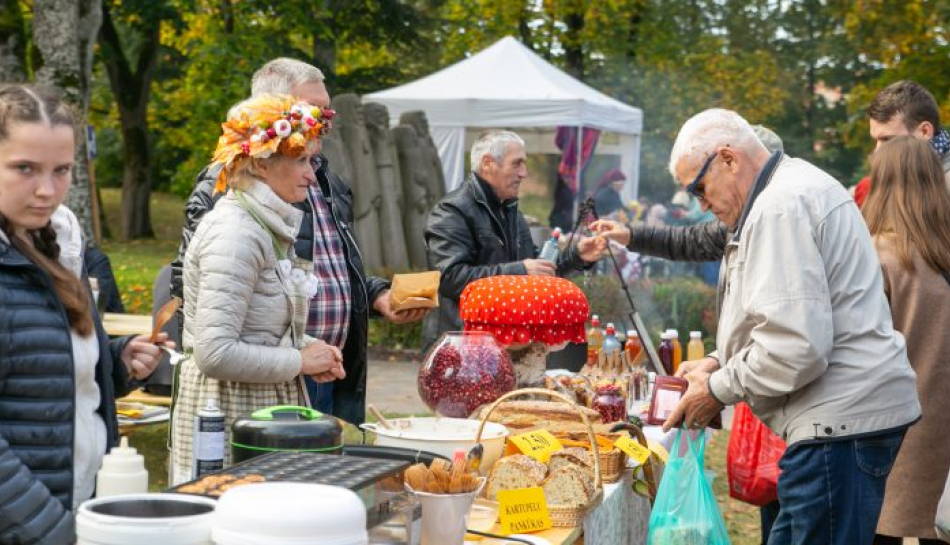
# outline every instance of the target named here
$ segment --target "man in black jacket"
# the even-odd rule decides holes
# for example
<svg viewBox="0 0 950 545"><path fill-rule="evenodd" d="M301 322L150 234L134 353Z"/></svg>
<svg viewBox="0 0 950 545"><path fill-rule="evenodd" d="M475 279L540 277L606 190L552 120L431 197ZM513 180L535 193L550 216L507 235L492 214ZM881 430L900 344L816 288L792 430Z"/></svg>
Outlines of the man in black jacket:
<svg viewBox="0 0 950 545"><path fill-rule="evenodd" d="M318 183L311 187L308 199L294 205L305 213L295 246L295 253L299 258L315 261L315 273L319 287L310 310L307 333L341 349L346 377L338 381L320 384L306 377L311 403L317 408L354 424L365 421L365 402L368 317L374 312L395 323L407 323L422 319L427 311L419 310L393 313L389 304L389 281L365 275L361 255L352 232L353 216L353 194L347 183L331 171L327 159L318 154L311 160ZM306 63L288 58L279 58L266 63L252 78L252 96L264 94L290 94L309 104L323 108L329 107L330 99L320 70ZM171 293L180 297L183 291L181 268L192 234L203 216L221 195L213 195L217 171L209 167L201 172L186 205L184 226L178 258L172 265Z"/></svg>
<svg viewBox="0 0 950 545"><path fill-rule="evenodd" d="M557 264L537 258L538 254L525 219L518 209L519 188L527 173L524 141L511 131L487 131L472 146L471 157L472 171L459 187L449 193L429 212L425 232L428 265L441 271L439 310L426 320L423 336L424 349L433 343L442 332L462 329L458 306L460 294L468 283L479 278L501 275L555 275L571 268L578 269L592 266L603 254L607 244L603 238L577 237L577 244L563 252Z"/></svg>

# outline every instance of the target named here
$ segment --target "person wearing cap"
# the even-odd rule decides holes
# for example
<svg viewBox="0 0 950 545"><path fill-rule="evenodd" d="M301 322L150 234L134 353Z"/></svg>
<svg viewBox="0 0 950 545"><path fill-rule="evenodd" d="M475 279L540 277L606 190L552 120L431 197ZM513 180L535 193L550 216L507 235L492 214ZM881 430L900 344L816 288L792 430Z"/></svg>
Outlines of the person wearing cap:
<svg viewBox="0 0 950 545"><path fill-rule="evenodd" d="M444 331L460 331L463 325L459 312L459 299L464 288L473 280L496 275L554 275L568 270L592 267L605 251L606 243L604 238L577 236L574 243L561 252L557 263L538 259L539 249L535 246L527 223L518 206L520 184L528 176L524 140L512 131L492 130L481 134L471 148L471 173L461 184L437 203L429 213L424 233L429 267L441 271L439 308L426 319L423 331L423 349L427 349Z"/></svg>
<svg viewBox="0 0 950 545"><path fill-rule="evenodd" d="M626 176L618 168L612 168L605 173L598 182L596 190L594 194L595 210L599 217L605 217L621 210L627 212L620 194L626 182Z"/></svg>
<svg viewBox="0 0 950 545"><path fill-rule="evenodd" d="M676 373L689 381L688 389L664 425L667 430L680 425L700 430L727 405L747 400L754 413L789 445L779 464L781 471L778 486L780 510L768 540L770 544L813 543L843 544L870 543L874 537L887 477L908 427L920 419L921 407L903 336L894 329L878 259L867 228L855 203L839 181L807 162L779 154L770 154L744 119L730 110L710 109L695 115L682 126L671 152L670 171L674 178L734 233L725 249L719 295L721 301L716 351L703 359L684 362ZM597 231L624 244L630 239L628 230Z"/></svg>

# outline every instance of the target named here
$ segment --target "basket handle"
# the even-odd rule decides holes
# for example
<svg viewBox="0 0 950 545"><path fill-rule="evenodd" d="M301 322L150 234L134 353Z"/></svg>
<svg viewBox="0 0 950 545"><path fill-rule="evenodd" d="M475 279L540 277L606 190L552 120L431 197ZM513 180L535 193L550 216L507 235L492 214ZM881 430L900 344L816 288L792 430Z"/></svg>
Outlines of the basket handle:
<svg viewBox="0 0 950 545"><path fill-rule="evenodd" d="M640 445L649 450L649 444L640 426L629 422L621 422L614 425L610 431L615 432L622 430L626 430L633 436L634 436ZM653 469L652 452L643 465L645 479L647 484L651 507L656 496L657 486Z"/></svg>
<svg viewBox="0 0 950 545"><path fill-rule="evenodd" d="M565 395L550 390L538 388L526 388L512 391L504 394L491 404L481 419L475 440L478 444L481 439L482 432L490 416L501 403L511 398L523 395L535 394L546 396L565 403L577 412L586 428L591 442L592 450L592 456L594 464L594 483L595 489L602 489L599 449L593 429L586 415L580 409L577 404Z"/></svg>

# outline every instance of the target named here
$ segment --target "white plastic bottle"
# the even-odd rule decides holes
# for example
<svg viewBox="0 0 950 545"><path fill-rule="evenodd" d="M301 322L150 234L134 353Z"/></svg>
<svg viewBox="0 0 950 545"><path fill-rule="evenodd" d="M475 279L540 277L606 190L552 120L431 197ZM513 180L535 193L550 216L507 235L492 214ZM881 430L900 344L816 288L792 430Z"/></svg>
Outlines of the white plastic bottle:
<svg viewBox="0 0 950 545"><path fill-rule="evenodd" d="M148 492L148 474L144 464L144 457L134 448L128 446L128 438L123 436L121 439L120 446L112 448L110 452L103 457L102 465L97 475L96 498L128 494L143 494Z"/></svg>

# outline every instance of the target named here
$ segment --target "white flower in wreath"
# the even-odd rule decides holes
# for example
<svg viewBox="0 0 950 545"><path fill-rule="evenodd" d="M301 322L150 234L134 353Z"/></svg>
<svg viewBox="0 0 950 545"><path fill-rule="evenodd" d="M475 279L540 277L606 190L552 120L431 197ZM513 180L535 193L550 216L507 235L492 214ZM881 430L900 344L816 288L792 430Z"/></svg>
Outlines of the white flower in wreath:
<svg viewBox="0 0 950 545"><path fill-rule="evenodd" d="M289 278L291 273L292 267L291 260L287 259L283 259L278 261L278 267L281 273L284 278Z"/></svg>

